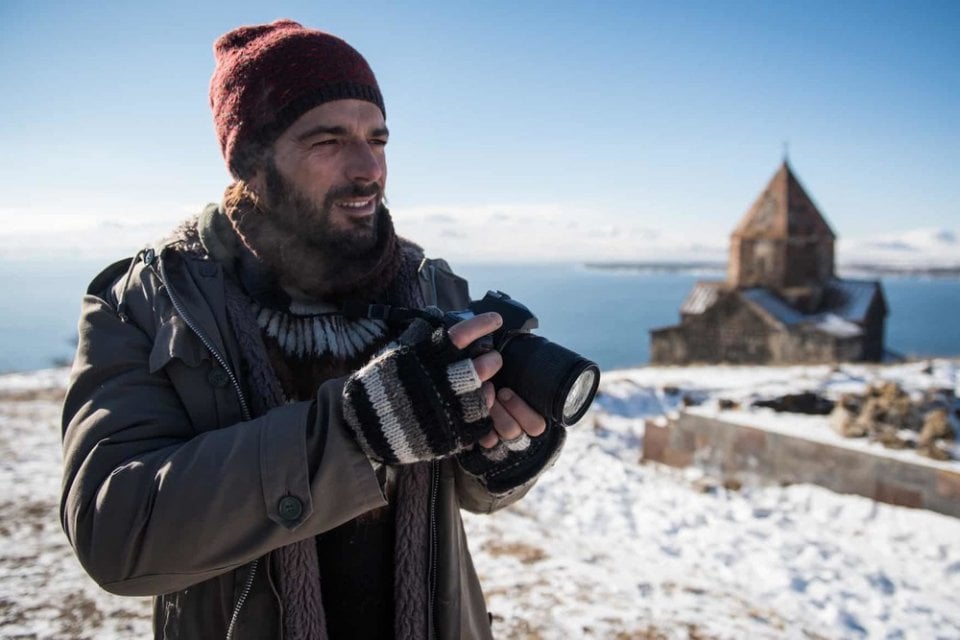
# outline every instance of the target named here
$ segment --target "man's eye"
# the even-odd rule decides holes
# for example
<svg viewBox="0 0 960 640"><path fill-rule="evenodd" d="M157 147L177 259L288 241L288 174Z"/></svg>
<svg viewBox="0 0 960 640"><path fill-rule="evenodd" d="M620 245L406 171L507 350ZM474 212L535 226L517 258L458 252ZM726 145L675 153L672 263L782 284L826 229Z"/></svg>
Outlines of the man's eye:
<svg viewBox="0 0 960 640"><path fill-rule="evenodd" d="M315 141L310 145L314 147L329 146L333 146L338 143L338 139L323 139Z"/></svg>
<svg viewBox="0 0 960 640"><path fill-rule="evenodd" d="M377 138L378 139L374 139L370 140L370 144L372 145L379 146L385 146L389 140L385 139Z"/></svg>

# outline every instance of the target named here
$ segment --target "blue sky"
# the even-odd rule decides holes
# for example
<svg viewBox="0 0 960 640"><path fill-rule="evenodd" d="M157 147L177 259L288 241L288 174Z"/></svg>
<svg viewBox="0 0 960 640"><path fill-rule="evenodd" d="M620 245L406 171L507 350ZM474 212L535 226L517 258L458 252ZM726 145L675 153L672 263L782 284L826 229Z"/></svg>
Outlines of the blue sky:
<svg viewBox="0 0 960 640"><path fill-rule="evenodd" d="M226 3L38 2L2 0L0 12L0 179L5 196L0 206L0 257L44 245L70 247L70 239L110 236L116 242L157 230L220 196L229 179L214 137L207 99L214 38L234 26L288 17L342 36L367 56L383 88L391 131L389 196L398 228L436 254L473 259L659 259L720 255L730 232L778 166L787 140L791 164L850 251L893 245L905 238L927 248L957 255L960 203L960 2L421 2L417 3L235 2Z"/></svg>

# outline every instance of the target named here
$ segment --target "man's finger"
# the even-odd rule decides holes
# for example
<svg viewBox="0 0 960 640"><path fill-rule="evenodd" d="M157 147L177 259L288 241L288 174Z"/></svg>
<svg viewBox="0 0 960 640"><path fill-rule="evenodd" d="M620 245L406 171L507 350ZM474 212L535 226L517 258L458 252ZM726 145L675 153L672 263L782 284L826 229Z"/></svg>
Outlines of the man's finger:
<svg viewBox="0 0 960 640"><path fill-rule="evenodd" d="M503 321L500 315L494 312L488 312L460 322L453 326L448 331L451 341L457 348L462 349L466 347L476 340L491 333L500 327Z"/></svg>
<svg viewBox="0 0 960 640"><path fill-rule="evenodd" d="M484 382L481 388L484 397L485 405L488 411L493 405L496 399L496 392L492 382Z"/></svg>
<svg viewBox="0 0 960 640"><path fill-rule="evenodd" d="M492 351L481 355L473 359L473 363L480 380L484 382L490 380L500 369L503 362L502 357L498 351Z"/></svg>
<svg viewBox="0 0 960 640"><path fill-rule="evenodd" d="M501 402L497 401L490 410L490 415L494 423L494 428L496 432L502 440L513 440L521 436L523 432L522 428Z"/></svg>
<svg viewBox="0 0 960 640"><path fill-rule="evenodd" d="M495 430L492 430L489 432L478 441L481 446L486 449L490 449L496 446L500 440L499 436Z"/></svg>
<svg viewBox="0 0 960 640"><path fill-rule="evenodd" d="M541 435L546 429L546 420L510 389L502 387L497 394L498 404L502 405L524 432L532 438Z"/></svg>

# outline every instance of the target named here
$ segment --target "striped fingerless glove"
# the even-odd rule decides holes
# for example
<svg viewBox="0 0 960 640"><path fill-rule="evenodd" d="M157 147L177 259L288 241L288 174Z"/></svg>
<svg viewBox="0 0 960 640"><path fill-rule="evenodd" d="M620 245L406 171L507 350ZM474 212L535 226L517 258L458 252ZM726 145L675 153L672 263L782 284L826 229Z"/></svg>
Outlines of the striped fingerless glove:
<svg viewBox="0 0 960 640"><path fill-rule="evenodd" d="M471 360L452 344L445 328L433 326L425 320L416 319L397 341L391 343L348 379L343 390L343 414L359 445L370 459L387 464L406 464L448 457L470 446L491 430L493 425L481 390L481 382Z"/></svg>
<svg viewBox="0 0 960 640"><path fill-rule="evenodd" d="M478 444L471 448L458 454L458 459L462 468L477 479L493 493L505 494L531 481L555 462L565 441L566 429L558 424L550 424L544 433L536 437L523 437L517 441L500 441L494 448L486 449Z"/></svg>

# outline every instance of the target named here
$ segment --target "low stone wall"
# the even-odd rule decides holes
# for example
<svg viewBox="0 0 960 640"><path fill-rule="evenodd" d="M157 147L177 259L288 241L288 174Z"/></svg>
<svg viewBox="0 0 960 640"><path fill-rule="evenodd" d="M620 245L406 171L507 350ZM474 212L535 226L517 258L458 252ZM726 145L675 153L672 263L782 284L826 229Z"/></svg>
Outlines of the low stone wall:
<svg viewBox="0 0 960 640"><path fill-rule="evenodd" d="M892 458L691 414L683 413L664 427L647 422L643 441L643 458L677 467L695 466L724 479L744 481L753 476L780 483L812 483L842 493L856 494L890 504L927 509L960 518L960 472Z"/></svg>

